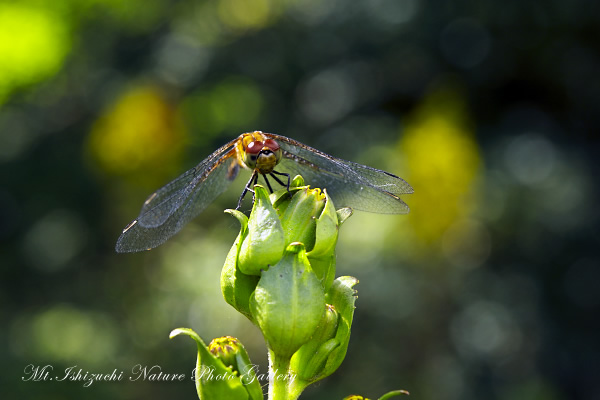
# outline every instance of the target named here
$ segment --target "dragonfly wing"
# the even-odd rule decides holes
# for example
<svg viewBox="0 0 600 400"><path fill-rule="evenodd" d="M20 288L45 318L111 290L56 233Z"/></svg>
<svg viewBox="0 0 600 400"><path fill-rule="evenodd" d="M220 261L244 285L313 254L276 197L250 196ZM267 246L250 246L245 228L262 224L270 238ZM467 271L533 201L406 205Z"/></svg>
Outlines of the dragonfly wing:
<svg viewBox="0 0 600 400"><path fill-rule="evenodd" d="M284 156L277 168L277 171L288 173L293 176L300 173L304 178L306 183L314 187L326 188L337 207L350 207L354 209L370 212L388 214L401 214L409 212L409 208L399 196L413 192L412 187L404 180L387 172L340 159L334 157L289 138L277 135L272 135L274 139L278 141L284 152Z"/></svg>
<svg viewBox="0 0 600 400"><path fill-rule="evenodd" d="M144 204L138 218L127 226L117 241L116 248L117 252L135 252L153 248L163 243L179 231L182 227L199 214L222 193L226 190L237 175L239 167L232 141L218 150L194 168L188 171L150 196Z"/></svg>
<svg viewBox="0 0 600 400"><path fill-rule="evenodd" d="M412 194L414 191L412 187L403 179L388 172L352 162L338 159L354 171L357 175L366 180L373 186L377 188L398 196L404 194Z"/></svg>
<svg viewBox="0 0 600 400"><path fill-rule="evenodd" d="M137 219L137 223L146 228L152 228L162 225L171 215L177 211L190 195L195 188L193 183L202 168L200 165L187 171L171 182L149 196L144 203Z"/></svg>

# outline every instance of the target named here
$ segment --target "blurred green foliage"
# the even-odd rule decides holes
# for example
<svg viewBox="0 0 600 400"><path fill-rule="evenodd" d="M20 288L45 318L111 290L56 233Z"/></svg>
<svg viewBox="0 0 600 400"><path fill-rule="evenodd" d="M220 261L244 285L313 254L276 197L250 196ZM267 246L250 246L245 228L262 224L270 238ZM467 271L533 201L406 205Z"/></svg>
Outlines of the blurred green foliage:
<svg viewBox="0 0 600 400"><path fill-rule="evenodd" d="M236 234L236 224L221 211L235 205L243 179L168 243L145 254L118 255L112 250L121 228L135 216L147 195L244 131L261 130L289 136L330 154L390 171L407 179L416 192L405 199L412 208L408 216L386 216L357 213L343 225L338 248L338 273L359 277L357 309L347 358L337 373L307 391L306 398L331 399L358 392L370 397L399 387L422 399L591 399L600 397L599 295L598 218L598 129L600 8L597 2L428 2L420 0L327 1L304 0L124 1L0 1L0 338L1 398L195 398L193 382L164 383L126 380L133 365L141 364L191 376L194 361L186 344L167 340L172 328L188 325L205 338L227 335L238 336L265 373L264 342L258 331L224 302L219 289L220 268ZM125 370L123 382L35 382L23 380L28 365L54 365L54 376L75 365L92 373Z"/></svg>

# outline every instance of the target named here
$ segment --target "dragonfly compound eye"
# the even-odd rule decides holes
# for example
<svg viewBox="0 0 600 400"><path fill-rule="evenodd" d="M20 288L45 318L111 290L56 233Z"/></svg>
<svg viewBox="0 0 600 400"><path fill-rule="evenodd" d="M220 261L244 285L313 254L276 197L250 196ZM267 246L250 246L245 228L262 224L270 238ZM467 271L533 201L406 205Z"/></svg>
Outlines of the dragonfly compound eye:
<svg viewBox="0 0 600 400"><path fill-rule="evenodd" d="M272 151L275 152L277 152L280 148L279 144L274 140L270 139L268 139L264 141L264 147L266 147Z"/></svg>
<svg viewBox="0 0 600 400"><path fill-rule="evenodd" d="M263 148L263 141L251 141L247 146L244 152L244 163L251 169L255 169L257 160Z"/></svg>
<svg viewBox="0 0 600 400"><path fill-rule="evenodd" d="M252 141L254 142L249 143L245 151L247 153L256 155L257 154L261 151L264 145L262 141Z"/></svg>

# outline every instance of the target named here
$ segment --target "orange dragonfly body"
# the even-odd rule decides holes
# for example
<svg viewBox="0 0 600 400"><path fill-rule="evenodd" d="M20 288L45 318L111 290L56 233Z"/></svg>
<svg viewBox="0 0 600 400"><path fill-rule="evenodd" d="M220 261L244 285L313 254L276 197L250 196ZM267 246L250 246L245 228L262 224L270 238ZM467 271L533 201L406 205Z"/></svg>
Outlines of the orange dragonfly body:
<svg viewBox="0 0 600 400"><path fill-rule="evenodd" d="M346 207L369 212L387 214L404 214L410 210L399 195L412 193L413 189L406 181L390 173L334 157L284 136L256 131L243 134L218 149L195 167L189 170L148 197L136 219L126 226L116 244L116 252L133 252L151 249L163 243L178 232L229 187L238 174L240 167L254 171L238 202L238 209L244 196L258 180L259 175L263 175L270 190L273 191L267 177L271 177L281 185L289 188L290 176L302 175L306 183L313 187L326 188L336 207ZM277 176L286 177L286 184Z"/></svg>

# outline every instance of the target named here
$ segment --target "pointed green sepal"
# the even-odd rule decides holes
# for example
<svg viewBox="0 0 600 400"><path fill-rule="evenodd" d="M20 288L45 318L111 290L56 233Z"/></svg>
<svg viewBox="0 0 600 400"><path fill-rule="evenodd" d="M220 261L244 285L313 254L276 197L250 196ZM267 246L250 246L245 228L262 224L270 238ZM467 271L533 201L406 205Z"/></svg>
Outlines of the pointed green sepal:
<svg viewBox="0 0 600 400"><path fill-rule="evenodd" d="M339 342L339 346L332 350L328 356L325 364L317 376L313 380L313 382L324 378L332 374L341 364L345 357L349 343L351 328L355 306L356 296L356 291L352 288L359 282L356 278L348 276L344 276L336 279L326 295L327 304L333 306L339 317L337 328L334 338Z"/></svg>
<svg viewBox="0 0 600 400"><path fill-rule="evenodd" d="M291 184L289 185L292 187L301 187L305 186L305 182L303 177L300 175L296 175L292 180Z"/></svg>
<svg viewBox="0 0 600 400"><path fill-rule="evenodd" d="M306 256L304 245L300 243L292 243L286 250L280 262L276 265L263 272L260 280L250 300L250 309L255 320L263 333L269 348L279 357L284 358L289 357L301 346L308 341L315 331L325 311L325 297L323 288L320 282L313 272Z"/></svg>
<svg viewBox="0 0 600 400"><path fill-rule="evenodd" d="M260 272L267 269L279 261L285 248L283 231L282 226L277 214L270 201L266 190L259 185L255 185L255 199L253 207L248 223L248 230L247 235L244 235L238 256L238 267L243 274L252 275L260 275Z"/></svg>
<svg viewBox="0 0 600 400"><path fill-rule="evenodd" d="M336 263L335 248L337 242L340 223L339 219L339 215L336 211L333 202L325 190L326 199L325 206L323 211L316 220L316 239L314 247L307 255L314 271L323 284L325 291L329 290L335 277L335 267Z"/></svg>
<svg viewBox="0 0 600 400"><path fill-rule="evenodd" d="M279 190L275 192L270 195L270 200L273 205L275 209L277 209L279 215L282 215L285 210L289 204L289 200L293 197L294 194L303 189L307 188L301 175L296 175L292 181L291 180L289 191L285 188Z"/></svg>
<svg viewBox="0 0 600 400"><path fill-rule="evenodd" d="M316 230L315 234L316 238L315 244L311 250L307 253L309 258L318 258L328 256L333 253L337 242L339 224L338 215L335 209L333 202L328 195L326 190L324 190L325 198L325 203L323 211L316 220Z"/></svg>
<svg viewBox="0 0 600 400"><path fill-rule="evenodd" d="M305 187L295 193L285 208L279 207L278 212L281 218L286 243L300 242L304 244L308 252L314 247L316 238L316 220L320 216L325 205L325 197L320 189L312 189Z"/></svg>
<svg viewBox="0 0 600 400"><path fill-rule="evenodd" d="M236 267L242 241L248 230L248 218L242 213L236 210L226 210L226 212L237 218L241 226L238 236L228 254L223 268L221 274L221 287L223 296L227 303L254 322L249 309L249 299L259 280L259 276L249 275L244 274Z"/></svg>
<svg viewBox="0 0 600 400"><path fill-rule="evenodd" d="M243 213L238 210L232 209L226 209L224 212L229 214L233 216L237 219L240 224L241 228L240 229L240 234L243 238L246 235L248 227L248 217Z"/></svg>
<svg viewBox="0 0 600 400"><path fill-rule="evenodd" d="M315 274L321 281L325 291L328 291L332 284L335 277L336 257L335 251L331 251L333 252L327 257L315 258L308 256L309 261L313 270Z"/></svg>
<svg viewBox="0 0 600 400"><path fill-rule="evenodd" d="M353 211L352 209L348 207L343 207L345 208L338 209L337 212L339 224L340 226L352 215Z"/></svg>
<svg viewBox="0 0 600 400"><path fill-rule="evenodd" d="M333 306L327 304L325 313L317 329L309 341L302 346L292 357L290 364L290 371L295 374L306 383L310 383L319 377L331 352L340 345L339 340L335 338L338 326L338 314Z"/></svg>

